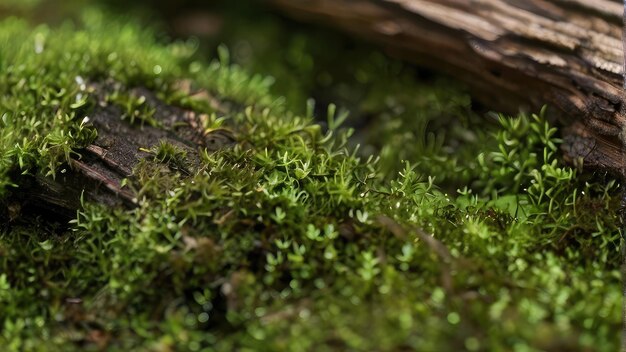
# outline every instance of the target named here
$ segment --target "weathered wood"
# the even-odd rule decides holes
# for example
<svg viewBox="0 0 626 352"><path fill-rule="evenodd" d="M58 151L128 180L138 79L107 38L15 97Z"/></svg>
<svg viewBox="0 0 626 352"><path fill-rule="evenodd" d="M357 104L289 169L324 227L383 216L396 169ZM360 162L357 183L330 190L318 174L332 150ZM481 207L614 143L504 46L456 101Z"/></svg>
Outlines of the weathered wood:
<svg viewBox="0 0 626 352"><path fill-rule="evenodd" d="M519 109L537 111L544 103L557 108L562 122L567 126L564 147L568 158L582 160L587 167L600 167L625 175L626 161L624 149L626 121L623 87L622 4L616 0L311 0L267 0L289 15L302 20L325 23L383 45L391 54L430 67L451 73L468 84L474 97L491 108L507 112L515 112Z"/></svg>

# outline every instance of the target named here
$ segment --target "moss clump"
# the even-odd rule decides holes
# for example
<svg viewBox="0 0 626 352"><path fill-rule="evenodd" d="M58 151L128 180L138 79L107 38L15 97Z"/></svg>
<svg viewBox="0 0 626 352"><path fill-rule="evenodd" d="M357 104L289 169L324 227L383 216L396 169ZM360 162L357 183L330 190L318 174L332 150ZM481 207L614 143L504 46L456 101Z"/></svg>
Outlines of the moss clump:
<svg viewBox="0 0 626 352"><path fill-rule="evenodd" d="M150 88L166 101L214 116L211 128L226 125L237 133L237 145L225 151L201 151L201 166L192 170L162 167L162 163L183 165L185 156L170 145L157 146L126 183L138 193L138 208L124 211L86 203L67 227L35 217L18 217L0 230L0 341L7 350L233 350L616 350L621 306L615 181L580 174L559 162L556 132L541 116L500 117L498 125L469 125L465 140L455 137L432 143L424 134L425 124L412 125L411 116L392 111L384 124L383 159L362 154L348 143L352 131L341 127L344 116L329 107L323 115L313 107L298 113L270 92L270 79L250 75L238 66L228 65L228 51L220 49L220 59L206 63L194 55L195 42L160 43L151 32L89 12L80 26L31 27L16 19L0 23L0 116L0 190L5 200L20 194L16 184L23 173L53 176L64 169L66 159L95 138L95 132L82 122L97 102L95 93L81 87L81 81L115 81L123 93L137 86ZM186 79L229 105L226 112L177 88ZM139 121L150 121L151 113L130 99L127 111ZM437 108L424 103L422 116L438 116ZM412 134L395 139L400 130Z"/></svg>

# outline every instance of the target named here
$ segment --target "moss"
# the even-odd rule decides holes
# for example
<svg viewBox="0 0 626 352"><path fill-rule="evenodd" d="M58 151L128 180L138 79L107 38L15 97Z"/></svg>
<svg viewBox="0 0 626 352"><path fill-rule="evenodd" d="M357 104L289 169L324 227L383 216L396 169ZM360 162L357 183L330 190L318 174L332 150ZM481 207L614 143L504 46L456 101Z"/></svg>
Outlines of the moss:
<svg viewBox="0 0 626 352"><path fill-rule="evenodd" d="M352 120L333 105L292 107L300 98L282 99L271 87L272 80L230 64L229 52L222 46L217 60L206 62L194 52L198 44L192 40L162 44L150 30L89 11L80 25L31 28L19 19L4 20L0 25L0 189L4 200L19 193L15 186L22 174L54 175L64 171L66 160L95 138L95 131L83 122L100 99L84 82L116 82L119 99L111 99L138 122L150 121L151 114L130 92L138 85L156 91L163 100L212 116L209 128L226 127L237 133L237 146L217 152L201 151L201 166L186 170L184 153L167 143L150 150L154 157L137 167L127 185L138 192L138 207L129 211L86 203L67 227L39 217L18 217L0 230L0 341L7 350L269 350L617 350L621 300L619 267L616 182L600 175L587 175L564 165L559 158L557 133L542 114L482 122L468 108L470 98L440 82L430 87L403 80L390 86L392 76L413 70L373 54L380 64L399 68L377 78L379 65L362 68L371 95L356 110L371 105L378 139L342 126ZM184 80L224 101L227 109L219 109L180 88ZM444 136L440 130L454 117L464 126ZM355 137L365 142L368 150L360 150L350 143Z"/></svg>

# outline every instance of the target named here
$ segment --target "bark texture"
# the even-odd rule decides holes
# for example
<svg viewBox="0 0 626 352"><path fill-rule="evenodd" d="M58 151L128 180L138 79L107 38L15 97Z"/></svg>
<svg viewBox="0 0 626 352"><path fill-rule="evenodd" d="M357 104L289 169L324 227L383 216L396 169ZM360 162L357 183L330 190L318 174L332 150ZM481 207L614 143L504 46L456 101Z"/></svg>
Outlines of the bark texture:
<svg viewBox="0 0 626 352"><path fill-rule="evenodd" d="M624 175L626 168L624 146L626 122L626 108L623 103L623 8L621 2L605 0L317 0L267 0L293 18L330 25L382 45L393 55L430 67L448 72L467 83L475 97L487 106L501 111L516 112L519 108L536 111L544 104L555 107L566 128L564 149L569 159L584 160L584 166L606 169Z"/></svg>

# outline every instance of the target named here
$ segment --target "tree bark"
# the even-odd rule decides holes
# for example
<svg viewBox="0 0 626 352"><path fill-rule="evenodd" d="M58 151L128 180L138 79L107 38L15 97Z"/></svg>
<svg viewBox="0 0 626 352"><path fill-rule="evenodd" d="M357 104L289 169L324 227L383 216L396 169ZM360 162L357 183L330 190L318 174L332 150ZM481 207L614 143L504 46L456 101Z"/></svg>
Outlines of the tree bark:
<svg viewBox="0 0 626 352"><path fill-rule="evenodd" d="M563 148L568 159L582 161L586 167L602 168L624 175L626 168L624 145L626 138L626 108L623 103L624 98L623 85L622 4L615 0L315 0L267 0L289 15L298 19L327 24L384 46L390 54L429 67L447 72L467 83L473 96L490 108L513 113L522 110L538 110L545 104L555 108L565 127Z"/></svg>

